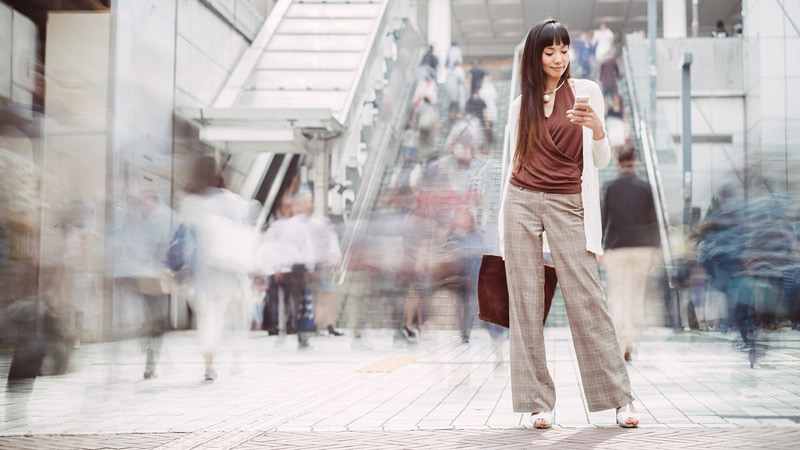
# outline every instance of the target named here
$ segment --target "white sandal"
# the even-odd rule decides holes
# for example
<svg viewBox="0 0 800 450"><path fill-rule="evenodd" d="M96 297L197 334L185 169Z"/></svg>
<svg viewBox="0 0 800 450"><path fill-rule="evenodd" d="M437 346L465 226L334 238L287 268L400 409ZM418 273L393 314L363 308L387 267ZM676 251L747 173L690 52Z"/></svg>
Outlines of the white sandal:
<svg viewBox="0 0 800 450"><path fill-rule="evenodd" d="M544 411L546 412L541 412L531 415L530 420L534 427L538 429L547 429L551 428L554 422L554 417L552 411Z"/></svg>
<svg viewBox="0 0 800 450"><path fill-rule="evenodd" d="M626 411L620 411L616 413L616 420L620 427L627 428L637 428L640 420L639 414L635 412L631 412L629 405L626 405Z"/></svg>

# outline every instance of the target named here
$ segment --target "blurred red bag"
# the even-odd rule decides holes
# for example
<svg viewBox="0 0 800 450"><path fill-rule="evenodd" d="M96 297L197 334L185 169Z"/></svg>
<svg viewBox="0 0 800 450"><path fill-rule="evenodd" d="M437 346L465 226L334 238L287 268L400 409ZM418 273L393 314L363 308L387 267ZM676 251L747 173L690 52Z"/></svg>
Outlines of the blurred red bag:
<svg viewBox="0 0 800 450"><path fill-rule="evenodd" d="M478 299L479 307L478 318L486 322L509 328L509 296L504 261L501 256L497 255L484 254L480 268L478 282ZM545 274L544 293L545 307L543 325L547 319L557 283L557 276L553 266L544 264L544 270Z"/></svg>

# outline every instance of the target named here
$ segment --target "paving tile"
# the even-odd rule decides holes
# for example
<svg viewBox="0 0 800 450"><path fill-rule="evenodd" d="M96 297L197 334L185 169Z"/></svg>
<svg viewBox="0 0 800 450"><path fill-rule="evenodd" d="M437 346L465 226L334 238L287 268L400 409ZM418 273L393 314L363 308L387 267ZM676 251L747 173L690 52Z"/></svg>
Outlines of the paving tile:
<svg viewBox="0 0 800 450"><path fill-rule="evenodd" d="M348 340L314 339L315 351L298 353L295 348L272 337L256 336L243 343L245 372L234 376L227 373L231 352L220 354L220 378L214 383L202 383L199 379L202 363L196 352L195 336L171 334L166 338L163 368L159 379L143 381L139 366L121 362L142 359L134 342L85 345L74 359L75 371L64 377L46 377L27 388L14 390L2 385L0 437L52 433L117 433L123 441L133 436L158 438L168 432L191 439L208 439L208 448L230 448L250 432L271 431L266 436L296 436L298 440L335 435L347 442L345 430L361 430L359 436L387 437L385 433L448 433L468 440L469 432L500 430L513 433L530 426L526 415L512 412L506 341L497 348L506 360L499 366L486 346L490 341L484 330L475 330L472 344L462 347L452 332L429 331L414 350L393 348L390 333L375 329L371 350L352 351ZM730 432L748 427L770 427L770 435L776 430L796 430L800 401L800 363L791 357L781 366L766 362L751 371L742 355L727 344L704 343L696 344L662 340L671 331L648 330L640 353L647 356L628 366L642 418L641 430L688 429L701 426ZM550 366L557 387L556 426L560 431L617 430L612 410L588 414L581 392L568 329L546 329ZM411 358L415 358L394 372L364 374L355 370L389 358ZM9 359L0 356L0 370L7 370ZM104 356L111 346L117 355L110 359ZM780 345L800 347L799 343L786 340ZM561 434L561 439L574 439L575 434ZM698 339L718 339L707 334Z"/></svg>

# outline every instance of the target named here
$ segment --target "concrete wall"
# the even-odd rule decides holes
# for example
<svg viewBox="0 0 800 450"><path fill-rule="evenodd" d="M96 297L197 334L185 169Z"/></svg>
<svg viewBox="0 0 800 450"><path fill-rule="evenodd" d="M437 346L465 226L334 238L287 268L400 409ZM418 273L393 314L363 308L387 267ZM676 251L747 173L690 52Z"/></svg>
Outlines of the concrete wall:
<svg viewBox="0 0 800 450"><path fill-rule="evenodd" d="M658 106L669 130L656 129L673 148L677 164L662 166L665 171L678 170L675 174L661 173L666 180L673 174L680 180L680 169L683 163L680 139L682 134L681 63L684 53L690 53L694 56L691 71L692 105L692 162L693 182L692 203L705 211L714 195L724 186L732 185L738 189L744 188L745 148L745 106L743 44L743 39L690 38L686 39L659 39L657 47L657 65L658 73L657 86ZM678 215L672 219L680 220L682 204L678 202L670 211Z"/></svg>
<svg viewBox="0 0 800 450"><path fill-rule="evenodd" d="M249 41L229 23L221 19L216 13L200 0L177 0L178 15L176 49L175 103L177 107L186 106L206 106L210 105L225 82L245 49L249 46Z"/></svg>

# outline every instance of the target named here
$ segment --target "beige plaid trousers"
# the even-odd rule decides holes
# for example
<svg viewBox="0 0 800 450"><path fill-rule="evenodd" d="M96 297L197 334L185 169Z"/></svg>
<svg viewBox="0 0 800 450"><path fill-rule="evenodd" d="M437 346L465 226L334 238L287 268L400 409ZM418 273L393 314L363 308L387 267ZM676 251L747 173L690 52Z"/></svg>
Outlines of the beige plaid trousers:
<svg viewBox="0 0 800 450"><path fill-rule="evenodd" d="M510 351L513 410L517 412L553 411L556 399L555 386L547 368L542 324L544 315L542 233L546 230L557 277L563 295L580 371L588 409L595 412L628 404L633 400L628 374L604 293L599 281L597 262L594 254L586 250L581 194L554 194L534 191L510 185L504 204L505 260L510 301Z"/></svg>

